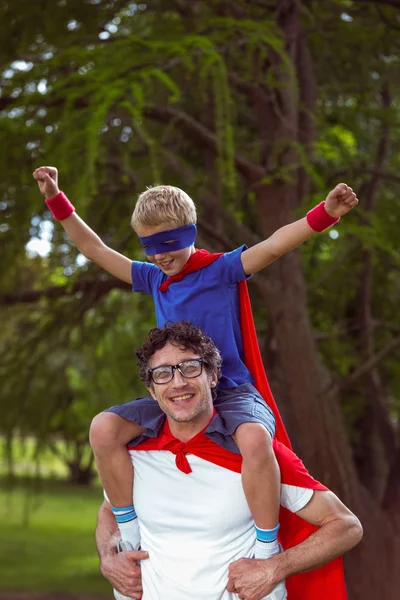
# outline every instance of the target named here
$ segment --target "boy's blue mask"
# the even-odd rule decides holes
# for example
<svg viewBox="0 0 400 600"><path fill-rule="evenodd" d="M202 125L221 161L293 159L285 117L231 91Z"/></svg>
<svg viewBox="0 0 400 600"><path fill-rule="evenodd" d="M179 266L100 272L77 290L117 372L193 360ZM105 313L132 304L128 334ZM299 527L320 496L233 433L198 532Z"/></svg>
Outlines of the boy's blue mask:
<svg viewBox="0 0 400 600"><path fill-rule="evenodd" d="M147 256L152 256L158 254L163 254L172 251L177 251L189 247L194 244L196 238L197 230L196 225L191 224L185 226L160 232L149 236L139 237L139 239L144 249Z"/></svg>

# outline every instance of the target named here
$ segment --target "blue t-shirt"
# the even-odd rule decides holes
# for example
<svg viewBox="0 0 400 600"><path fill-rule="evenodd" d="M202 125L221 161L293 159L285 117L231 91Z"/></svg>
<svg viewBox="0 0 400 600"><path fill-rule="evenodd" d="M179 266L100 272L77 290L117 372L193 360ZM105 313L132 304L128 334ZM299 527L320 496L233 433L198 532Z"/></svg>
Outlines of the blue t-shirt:
<svg viewBox="0 0 400 600"><path fill-rule="evenodd" d="M253 383L253 379L243 360L243 344L240 327L240 320L238 282L247 279L242 266L241 254L247 246L243 246L233 251L224 254L208 266L185 276L182 281L172 283L166 292L160 292L158 288L168 277L160 269L152 263L132 261L132 291L148 293L152 296L155 304L157 324L160 328L168 321L177 322L183 320L187 320L198 326L212 339L219 350L223 359L222 374L219 384L220 388L231 388L246 383Z"/></svg>

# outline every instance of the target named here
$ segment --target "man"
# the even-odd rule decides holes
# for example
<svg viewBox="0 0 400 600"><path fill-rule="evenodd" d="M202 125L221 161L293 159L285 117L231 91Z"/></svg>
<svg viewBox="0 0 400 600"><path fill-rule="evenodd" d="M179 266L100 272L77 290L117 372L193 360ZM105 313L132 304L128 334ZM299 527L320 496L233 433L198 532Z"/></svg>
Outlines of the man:
<svg viewBox="0 0 400 600"><path fill-rule="evenodd" d="M318 528L312 535L302 542L267 560L253 560L255 539L252 517L243 492L240 475L241 459L231 439L225 439L220 419L213 406L213 393L217 384L221 363L221 357L213 342L196 327L187 322L179 322L152 330L142 348L138 352L140 377L164 413L155 425L129 447L135 470L135 505L139 521L143 552L127 552L117 555L112 537L117 528L110 506L105 502L100 511L96 537L103 573L120 592L133 598L139 598L141 593L139 568L134 561L141 560L141 573L143 581L143 600L232 600L237 597L247 600L259 600L279 588L279 583L293 575L319 567L341 555L360 541L363 531L358 520L334 494L315 481L314 489L291 484L286 477L288 466L303 469L291 460L291 450L274 447L282 474L281 503L285 508Z"/></svg>

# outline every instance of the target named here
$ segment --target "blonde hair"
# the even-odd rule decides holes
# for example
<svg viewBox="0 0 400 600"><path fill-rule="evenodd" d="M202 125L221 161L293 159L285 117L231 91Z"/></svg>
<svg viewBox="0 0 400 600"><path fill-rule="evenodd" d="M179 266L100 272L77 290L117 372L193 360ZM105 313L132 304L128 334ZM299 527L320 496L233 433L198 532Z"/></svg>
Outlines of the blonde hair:
<svg viewBox="0 0 400 600"><path fill-rule="evenodd" d="M196 223L197 219L196 208L192 199L182 189L172 186L164 185L149 188L139 195L131 220L131 226L136 232L138 227L143 226L156 226L165 223L170 223L173 229L174 228Z"/></svg>

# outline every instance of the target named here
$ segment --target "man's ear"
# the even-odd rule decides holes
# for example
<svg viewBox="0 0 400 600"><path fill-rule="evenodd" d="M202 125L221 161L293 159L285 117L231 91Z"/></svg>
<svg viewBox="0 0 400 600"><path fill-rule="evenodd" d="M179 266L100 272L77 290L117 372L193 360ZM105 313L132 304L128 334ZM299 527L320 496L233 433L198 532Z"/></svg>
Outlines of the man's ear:
<svg viewBox="0 0 400 600"><path fill-rule="evenodd" d="M156 400L156 398L154 392L154 388L151 386L146 386L147 389L150 393L154 400Z"/></svg>
<svg viewBox="0 0 400 600"><path fill-rule="evenodd" d="M214 372L211 378L210 384L211 388L215 388L217 384L218 380L217 372Z"/></svg>

